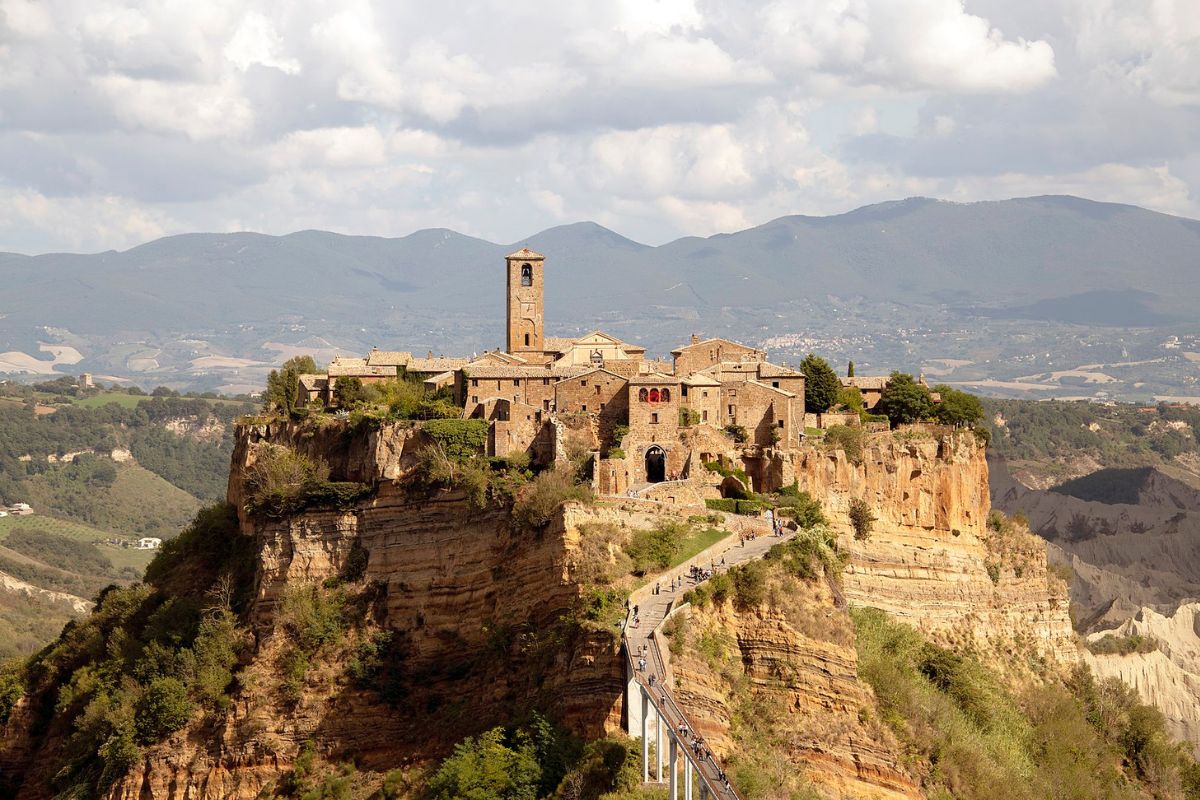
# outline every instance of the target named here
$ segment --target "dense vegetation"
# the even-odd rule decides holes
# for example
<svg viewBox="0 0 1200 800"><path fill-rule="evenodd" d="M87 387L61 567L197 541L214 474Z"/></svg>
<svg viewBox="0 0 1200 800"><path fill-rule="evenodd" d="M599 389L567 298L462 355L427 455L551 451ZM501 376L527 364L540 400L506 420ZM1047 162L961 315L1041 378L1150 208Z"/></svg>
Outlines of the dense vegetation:
<svg viewBox="0 0 1200 800"><path fill-rule="evenodd" d="M253 571L253 540L240 534L232 507L221 505L203 510L188 529L167 544L147 570L146 583L123 588L111 587L100 593L94 613L81 622L69 624L57 641L36 655L20 673L7 675L30 693L36 713L67 737L63 766L53 778L55 787L63 796L97 796L139 757L141 747L157 742L198 715L221 710L227 705L235 669L248 641L238 616L246 610Z"/></svg>
<svg viewBox="0 0 1200 800"><path fill-rule="evenodd" d="M104 401L107 397L137 398L135 407L113 401L99 406L58 405L52 414L37 414L33 397L26 400L27 387L5 386L0 394L7 393L22 403L0 403L0 501L15 502L27 498L30 483L45 475L44 481L64 485L105 478L92 472L98 468L113 478L110 461L107 467L95 467L86 475L62 474L69 467L48 463L47 457L87 450L106 454L119 447L129 448L140 465L197 498L210 500L222 497L232 443L232 422L235 416L253 408L248 404L230 403L212 399L171 396L91 395L88 400ZM201 426L210 419L224 426L224 434L203 442L167 431L165 424L181 420ZM65 506L56 512L84 519L85 515L74 514L77 497L64 499Z"/></svg>
<svg viewBox="0 0 1200 800"><path fill-rule="evenodd" d="M927 767L923 775L924 788L931 800L996 800L1144 798L1143 789L1155 798L1200 798L1200 769L1183 746L1171 742L1161 712L1139 703L1133 690L1115 678L1096 683L1084 666L1076 669L1065 683L1033 680L1028 691L1015 692L974 655L954 652L929 643L914 629L891 621L874 608L852 611L857 637L860 676L875 689L883 720Z"/></svg>
<svg viewBox="0 0 1200 800"><path fill-rule="evenodd" d="M1200 429L1200 408L1173 405L1139 406L1128 404L1103 405L1089 402L996 400L988 399L985 405L995 453L1007 459L1017 461L1064 461L1086 455L1109 467L1134 467L1160 464L1181 455L1200 453L1200 445L1195 432Z"/></svg>

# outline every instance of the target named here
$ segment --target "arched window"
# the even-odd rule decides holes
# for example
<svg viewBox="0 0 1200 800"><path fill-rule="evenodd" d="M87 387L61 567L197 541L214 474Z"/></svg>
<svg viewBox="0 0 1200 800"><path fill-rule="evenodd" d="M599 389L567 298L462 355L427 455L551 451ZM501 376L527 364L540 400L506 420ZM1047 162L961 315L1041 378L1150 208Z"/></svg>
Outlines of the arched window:
<svg viewBox="0 0 1200 800"><path fill-rule="evenodd" d="M658 403L660 400L660 394L658 388L652 388L649 392L649 402L654 403Z"/></svg>
<svg viewBox="0 0 1200 800"><path fill-rule="evenodd" d="M644 387L639 390L638 394L638 398L639 402L647 402L648 398L648 390Z"/></svg>
<svg viewBox="0 0 1200 800"><path fill-rule="evenodd" d="M532 285L532 268L530 264L524 264L521 269L521 285L527 287Z"/></svg>
<svg viewBox="0 0 1200 800"><path fill-rule="evenodd" d="M661 391L661 401L665 403L670 402L671 397L669 388L663 388Z"/></svg>

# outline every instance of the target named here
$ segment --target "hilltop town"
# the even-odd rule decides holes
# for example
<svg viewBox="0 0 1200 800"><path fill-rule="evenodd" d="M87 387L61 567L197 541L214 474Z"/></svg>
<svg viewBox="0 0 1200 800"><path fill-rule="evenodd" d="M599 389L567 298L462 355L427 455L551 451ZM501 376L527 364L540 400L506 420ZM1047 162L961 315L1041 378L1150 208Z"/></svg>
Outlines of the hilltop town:
<svg viewBox="0 0 1200 800"><path fill-rule="evenodd" d="M472 358L418 357L406 351L372 349L365 357L335 357L324 372L298 375L299 406L329 410L352 405L363 388L400 380L419 381L429 397L441 397L461 410L461 417L488 421L487 456L503 458L515 453L528 453L533 463L543 466L579 458L571 453L591 452L593 486L599 494L689 497L688 488L711 484L712 473L732 468L745 472L754 491L770 491L790 484L794 477L778 454L800 447L808 432L821 432L835 426L888 428L888 417L872 415L884 396L891 376L846 376L838 379L839 402L806 405L806 375L799 369L770 362L767 351L726 339L696 337L671 352L671 361L649 358L646 348L598 330L573 338L549 336L544 332L546 257L525 247L505 257L507 322L505 346ZM913 385L928 396L932 409L942 399L919 377ZM673 486L654 490L662 482Z"/></svg>

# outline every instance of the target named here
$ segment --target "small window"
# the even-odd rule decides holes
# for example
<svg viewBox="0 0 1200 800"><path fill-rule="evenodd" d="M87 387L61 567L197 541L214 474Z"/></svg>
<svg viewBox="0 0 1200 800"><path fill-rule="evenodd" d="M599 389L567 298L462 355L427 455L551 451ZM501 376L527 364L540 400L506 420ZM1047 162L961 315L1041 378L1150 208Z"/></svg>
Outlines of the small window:
<svg viewBox="0 0 1200 800"><path fill-rule="evenodd" d="M772 381L772 387L778 389L780 385L779 381Z"/></svg>
<svg viewBox="0 0 1200 800"><path fill-rule="evenodd" d="M543 378L543 385L549 385L550 383L550 379L548 378Z"/></svg>
<svg viewBox="0 0 1200 800"><path fill-rule="evenodd" d="M587 412L587 407L586 403L584 404L582 404L581 408L583 412Z"/></svg>
<svg viewBox="0 0 1200 800"><path fill-rule="evenodd" d="M478 379L472 379L471 383L472 387L478 387Z"/></svg>
<svg viewBox="0 0 1200 800"><path fill-rule="evenodd" d="M704 398L708 398L709 394L707 390L703 390L702 393L702 397Z"/></svg>
<svg viewBox="0 0 1200 800"><path fill-rule="evenodd" d="M688 397L688 386L685 384L681 384L681 397L684 398Z"/></svg>
<svg viewBox="0 0 1200 800"><path fill-rule="evenodd" d="M639 402L648 402L648 389L644 387L639 390L638 394L638 398Z"/></svg>
<svg viewBox="0 0 1200 800"><path fill-rule="evenodd" d="M585 379L581 380L581 385L582 387L586 387L587 385L587 381L588 380Z"/></svg>
<svg viewBox="0 0 1200 800"><path fill-rule="evenodd" d="M732 418L735 414L735 406L731 404L728 407L728 415Z"/></svg>
<svg viewBox="0 0 1200 800"><path fill-rule="evenodd" d="M784 428L785 426L785 421L781 419L781 420L778 421L778 427L780 428Z"/></svg>
<svg viewBox="0 0 1200 800"><path fill-rule="evenodd" d="M702 422L707 422L708 420L708 414L707 410L705 410L701 412L701 416Z"/></svg>
<svg viewBox="0 0 1200 800"><path fill-rule="evenodd" d="M729 396L732 397L736 397L737 393L737 389L730 389L729 392Z"/></svg>
<svg viewBox="0 0 1200 800"><path fill-rule="evenodd" d="M519 387L520 383L520 379L514 378L513 381L513 385Z"/></svg>
<svg viewBox="0 0 1200 800"><path fill-rule="evenodd" d="M546 412L550 410L550 400L548 399L544 399L543 402L543 408Z"/></svg>
<svg viewBox="0 0 1200 800"><path fill-rule="evenodd" d="M601 403L600 406L600 410L602 413L605 409L605 403Z"/></svg>
<svg viewBox="0 0 1200 800"><path fill-rule="evenodd" d="M471 401L474 405L478 403L478 396L476 395L477 396L472 396Z"/></svg>
<svg viewBox="0 0 1200 800"><path fill-rule="evenodd" d="M527 332L524 336L524 344L527 348L530 344L530 336Z"/></svg>
<svg viewBox="0 0 1200 800"><path fill-rule="evenodd" d="M661 401L665 403L670 402L671 396L669 388L662 388L660 396Z"/></svg>
<svg viewBox="0 0 1200 800"><path fill-rule="evenodd" d="M658 415L657 413L652 413L651 416L651 424L658 424L659 420Z"/></svg>
<svg viewBox="0 0 1200 800"><path fill-rule="evenodd" d="M596 386L595 384L595 392L597 395L601 393L601 387L598 383Z"/></svg>
<svg viewBox="0 0 1200 800"><path fill-rule="evenodd" d="M649 402L654 403L658 403L660 400L660 393L657 388L653 388L649 390L648 398Z"/></svg>
<svg viewBox="0 0 1200 800"><path fill-rule="evenodd" d="M521 285L527 287L532 285L532 267L529 263L522 265L521 272Z"/></svg>

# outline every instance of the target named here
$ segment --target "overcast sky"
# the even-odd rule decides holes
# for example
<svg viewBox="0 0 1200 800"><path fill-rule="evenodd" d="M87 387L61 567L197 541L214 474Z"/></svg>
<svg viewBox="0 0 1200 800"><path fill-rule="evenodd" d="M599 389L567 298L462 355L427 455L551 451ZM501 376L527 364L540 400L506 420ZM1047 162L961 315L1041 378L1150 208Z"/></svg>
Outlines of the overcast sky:
<svg viewBox="0 0 1200 800"><path fill-rule="evenodd" d="M396 237L424 227L446 227L505 243L563 222L591 219L647 243L749 227L788 213L830 214L882 200L921 195L964 201L1064 192L1200 218L1200 0L549 0L241 2L198 0L123 3L106 0L0 0L0 252L123 249L165 234L202 230L283 233L308 227Z"/></svg>

